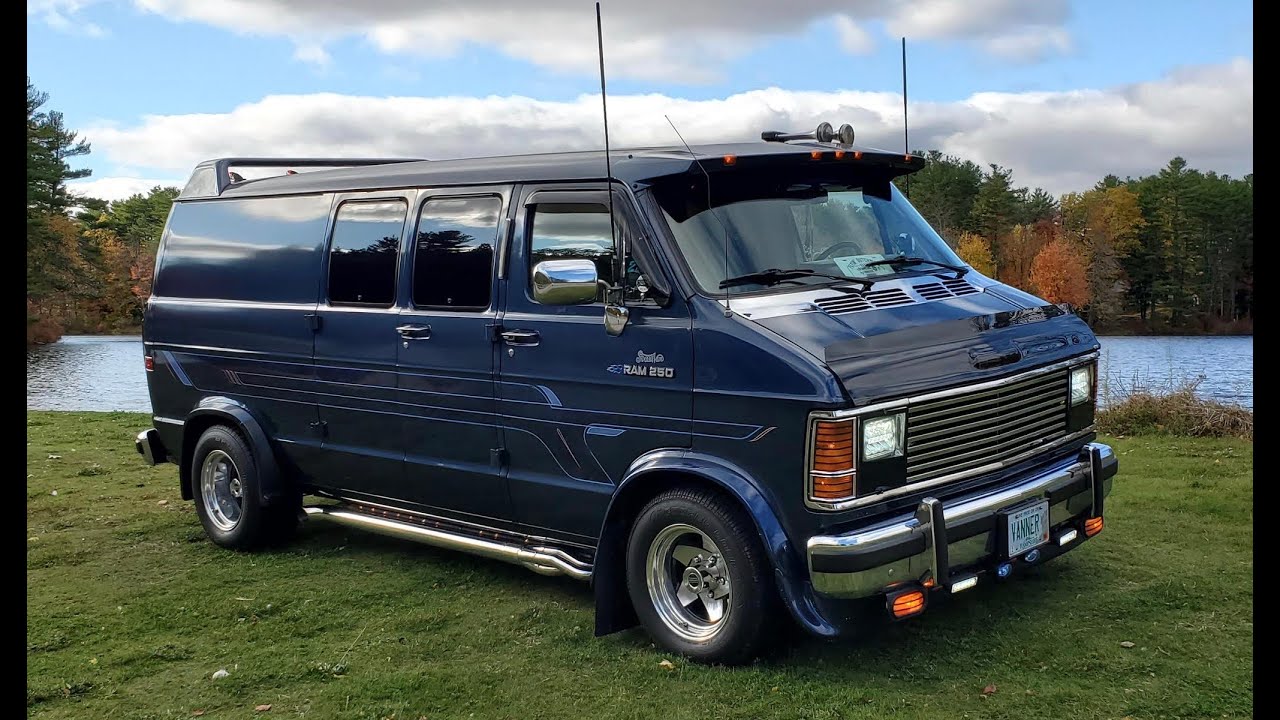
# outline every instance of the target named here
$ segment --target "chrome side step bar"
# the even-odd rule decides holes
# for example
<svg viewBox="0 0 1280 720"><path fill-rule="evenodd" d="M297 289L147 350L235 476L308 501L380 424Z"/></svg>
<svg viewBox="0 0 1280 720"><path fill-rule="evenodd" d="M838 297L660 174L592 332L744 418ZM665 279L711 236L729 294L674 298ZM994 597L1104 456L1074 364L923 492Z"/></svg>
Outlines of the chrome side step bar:
<svg viewBox="0 0 1280 720"><path fill-rule="evenodd" d="M456 534L401 521L353 511L341 505L307 506L303 508L306 517L328 520L382 534L393 536L447 549L455 550L520 565L537 573L550 576L565 575L580 580L588 580L592 573L592 566L559 549L539 546L522 546Z"/></svg>

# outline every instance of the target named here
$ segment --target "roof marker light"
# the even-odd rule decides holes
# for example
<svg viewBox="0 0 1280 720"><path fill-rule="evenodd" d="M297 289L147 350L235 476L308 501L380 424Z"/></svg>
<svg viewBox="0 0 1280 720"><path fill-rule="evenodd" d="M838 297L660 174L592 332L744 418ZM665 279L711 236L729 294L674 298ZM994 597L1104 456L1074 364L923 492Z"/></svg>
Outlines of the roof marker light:
<svg viewBox="0 0 1280 720"><path fill-rule="evenodd" d="M822 156L822 152L819 150L813 150L810 154L811 159L816 160L821 160Z"/></svg>
<svg viewBox="0 0 1280 720"><path fill-rule="evenodd" d="M863 156L863 155L862 151L854 151L853 156L855 160L861 160Z"/></svg>
<svg viewBox="0 0 1280 720"><path fill-rule="evenodd" d="M834 154L836 159L839 160L843 159L847 153L842 149L837 149Z"/></svg>
<svg viewBox="0 0 1280 720"><path fill-rule="evenodd" d="M725 166L734 166L736 163L736 155L731 154L727 154L723 156L723 161Z"/></svg>

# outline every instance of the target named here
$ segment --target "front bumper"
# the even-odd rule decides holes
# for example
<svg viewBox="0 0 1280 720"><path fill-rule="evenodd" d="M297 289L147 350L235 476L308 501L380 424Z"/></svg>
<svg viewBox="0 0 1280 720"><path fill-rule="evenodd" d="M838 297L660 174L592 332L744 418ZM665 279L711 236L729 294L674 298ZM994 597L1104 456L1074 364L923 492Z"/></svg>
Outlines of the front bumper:
<svg viewBox="0 0 1280 720"><path fill-rule="evenodd" d="M135 447L138 453L142 455L146 463L151 466L167 461L167 451L156 429L152 428L138 433L135 440Z"/></svg>
<svg viewBox="0 0 1280 720"><path fill-rule="evenodd" d="M1035 497L1049 499L1050 544L1039 555L1046 559L1071 549L1088 538L1082 526L1085 517L1102 517L1103 499L1110 493L1118 462L1109 446L1089 442L1077 457L1068 459L1014 485L942 502L930 497L921 502L916 513L847 534L810 537L807 543L807 559L812 585L819 594L841 598L860 598L875 595L903 583L924 583L944 587L999 558L997 512ZM1073 529L1077 531L1075 538L1059 546L1055 539Z"/></svg>

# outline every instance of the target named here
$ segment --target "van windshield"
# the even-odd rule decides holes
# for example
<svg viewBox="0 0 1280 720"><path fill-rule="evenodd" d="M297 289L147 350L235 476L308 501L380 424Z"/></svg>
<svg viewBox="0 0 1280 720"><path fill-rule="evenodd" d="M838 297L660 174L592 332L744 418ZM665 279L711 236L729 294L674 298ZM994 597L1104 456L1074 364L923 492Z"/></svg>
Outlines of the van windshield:
<svg viewBox="0 0 1280 720"><path fill-rule="evenodd" d="M780 281L763 278L758 282L737 282L727 290L731 293L783 291L805 286L839 284L837 277L883 279L889 276L940 272L938 266L926 263L880 263L876 262L902 256L951 265L965 265L893 185L887 182L857 184L780 178L775 175L755 182L746 176L714 178L710 211L705 184L673 181L655 187L653 196L696 282L706 295L722 295L722 281L773 269L813 271L813 275L796 275Z"/></svg>

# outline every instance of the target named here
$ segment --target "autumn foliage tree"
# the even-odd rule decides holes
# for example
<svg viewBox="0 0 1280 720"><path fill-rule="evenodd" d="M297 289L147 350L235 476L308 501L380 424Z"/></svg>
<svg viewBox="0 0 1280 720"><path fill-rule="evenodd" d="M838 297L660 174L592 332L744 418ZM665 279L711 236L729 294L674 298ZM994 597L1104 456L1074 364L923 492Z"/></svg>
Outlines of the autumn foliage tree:
<svg viewBox="0 0 1280 720"><path fill-rule="evenodd" d="M1036 256L1031 266L1030 281L1035 291L1042 297L1052 303L1068 303L1074 306L1085 306L1089 301L1090 297L1085 263L1081 253L1069 240L1058 238L1048 243Z"/></svg>
<svg viewBox="0 0 1280 720"><path fill-rule="evenodd" d="M961 234L955 250L962 260L983 275L994 278L996 274L995 262L989 245L986 239L975 233L965 232Z"/></svg>

